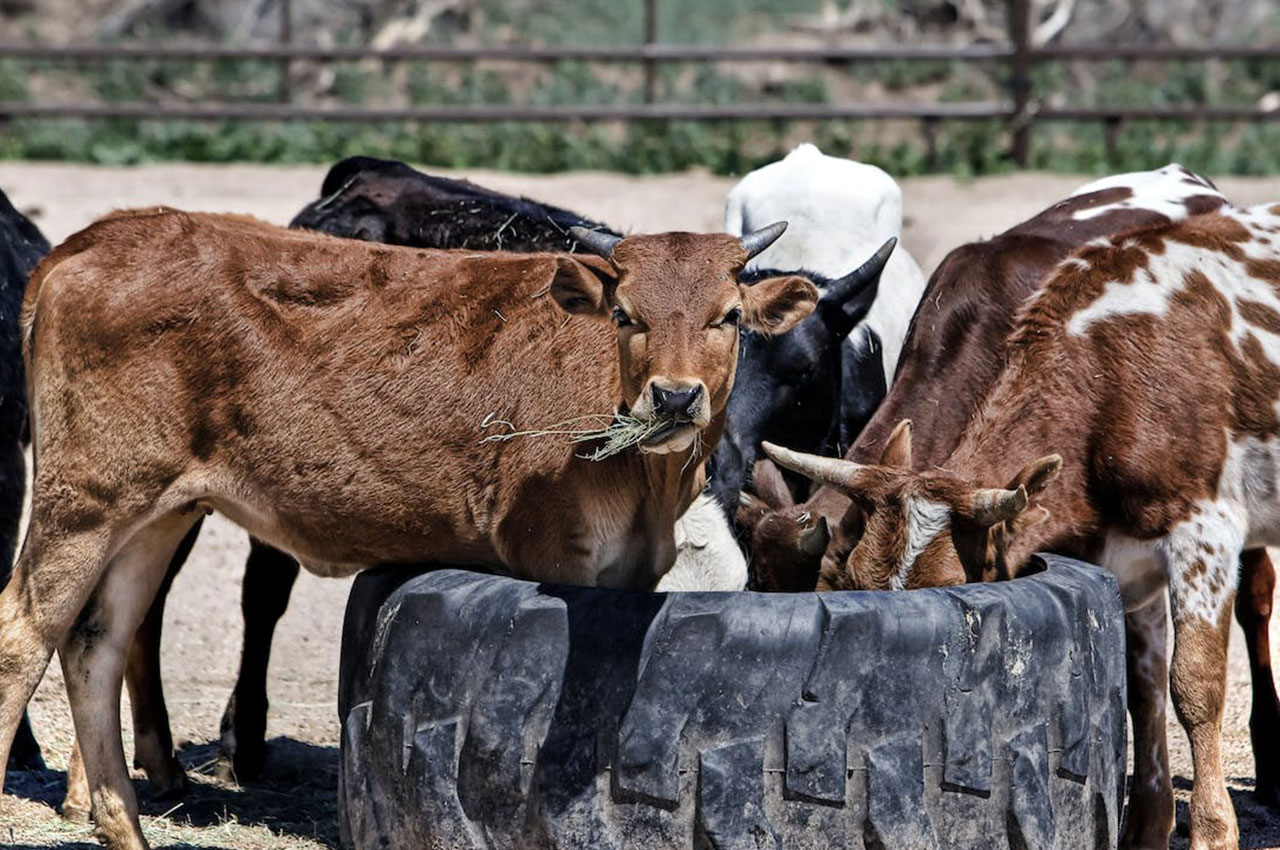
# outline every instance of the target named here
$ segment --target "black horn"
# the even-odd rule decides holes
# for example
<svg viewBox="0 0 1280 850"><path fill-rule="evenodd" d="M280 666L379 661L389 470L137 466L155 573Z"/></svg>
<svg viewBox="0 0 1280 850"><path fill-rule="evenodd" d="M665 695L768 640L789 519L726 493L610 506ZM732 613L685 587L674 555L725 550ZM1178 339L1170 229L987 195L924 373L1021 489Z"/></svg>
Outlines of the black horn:
<svg viewBox="0 0 1280 850"><path fill-rule="evenodd" d="M621 237L613 234L592 230L578 226L571 226L569 230L570 235L588 251L609 260L616 245L621 241Z"/></svg>
<svg viewBox="0 0 1280 850"><path fill-rule="evenodd" d="M896 237L890 237L876 252L873 256L852 272L833 282L823 290L822 301L842 305L869 284L876 284L898 241Z"/></svg>
<svg viewBox="0 0 1280 850"><path fill-rule="evenodd" d="M766 249L784 233L788 225L787 221L780 221L742 236L740 241L749 259L754 257Z"/></svg>

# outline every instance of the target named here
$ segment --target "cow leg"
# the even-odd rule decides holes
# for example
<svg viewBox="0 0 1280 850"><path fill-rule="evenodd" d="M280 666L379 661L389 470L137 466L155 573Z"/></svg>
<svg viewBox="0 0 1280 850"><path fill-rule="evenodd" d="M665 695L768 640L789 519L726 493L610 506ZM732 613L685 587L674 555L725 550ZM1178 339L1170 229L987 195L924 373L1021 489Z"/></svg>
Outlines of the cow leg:
<svg viewBox="0 0 1280 850"><path fill-rule="evenodd" d="M136 634L128 655L125 675L129 693L135 737L135 766L146 771L153 798L168 798L180 796L188 789L185 773L175 754L163 688L160 659L161 638L166 599L173 581L191 552L203 523L202 518L195 522L178 545L153 602Z"/></svg>
<svg viewBox="0 0 1280 850"><path fill-rule="evenodd" d="M172 738L163 692L159 652L165 602L173 580L189 555L204 521L200 517L182 539L153 602L130 647L125 672L125 680L129 690L135 737L135 766L146 772L154 799L177 798L186 792L187 784L185 772L173 751ZM78 740L68 763L67 792L62 804L62 814L65 819L79 823L88 822L91 803L90 792Z"/></svg>
<svg viewBox="0 0 1280 850"><path fill-rule="evenodd" d="M299 573L299 566L292 557L252 537L251 548L247 562L242 594L242 609L245 631L239 675L221 722L221 748L224 756L230 760L237 780L251 779L259 774L266 759L265 737L268 705L266 683L270 651L275 627L286 609L293 585Z"/></svg>
<svg viewBox="0 0 1280 850"><path fill-rule="evenodd" d="M1280 702L1277 698L1271 666L1269 635L1269 625L1276 581L1275 568L1264 548L1242 553L1239 588L1235 604L1235 614L1246 639L1252 679L1252 702L1250 728L1256 775L1255 794L1260 801L1271 806L1280 805Z"/></svg>
<svg viewBox="0 0 1280 850"><path fill-rule="evenodd" d="M20 442L13 440L0 453L0 589L4 586L10 574L19 533L25 486L25 460ZM8 758L8 770L43 770L45 766L39 745L33 734L28 716L24 713L16 733Z"/></svg>
<svg viewBox="0 0 1280 850"><path fill-rule="evenodd" d="M1220 759L1221 722L1225 697L1230 616L1244 536L1243 517L1226 505L1206 505L1189 520L1176 526L1158 548L1169 579L1174 639L1174 648L1170 680L1175 709L1191 745L1195 781L1190 806L1191 850L1234 850L1238 845L1238 829L1233 806L1227 792Z"/></svg>
<svg viewBox="0 0 1280 850"><path fill-rule="evenodd" d="M39 744L33 733L28 715L24 712L20 720L8 758L8 770L44 770L46 767Z"/></svg>
<svg viewBox="0 0 1280 850"><path fill-rule="evenodd" d="M0 594L0 681L0 787L8 760L10 746L26 705L41 679L56 646L68 632L102 572L110 543L109 535L101 526L81 531L68 531L49 527L40 510L33 510L33 517L12 579Z"/></svg>
<svg viewBox="0 0 1280 850"><path fill-rule="evenodd" d="M1166 596L1162 591L1146 606L1125 614L1127 653L1128 706L1133 729L1134 773L1129 792L1127 816L1124 833L1120 846L1129 850L1165 850L1176 817L1166 737L1166 694L1168 686Z"/></svg>
<svg viewBox="0 0 1280 850"><path fill-rule="evenodd" d="M137 802L126 766L121 735L120 696L128 653L139 627L168 572L172 556L193 523L194 517L172 514L136 532L126 545L116 554L60 650L65 681L90 794L91 810L96 834L110 850L144 850L147 846L139 827Z"/></svg>

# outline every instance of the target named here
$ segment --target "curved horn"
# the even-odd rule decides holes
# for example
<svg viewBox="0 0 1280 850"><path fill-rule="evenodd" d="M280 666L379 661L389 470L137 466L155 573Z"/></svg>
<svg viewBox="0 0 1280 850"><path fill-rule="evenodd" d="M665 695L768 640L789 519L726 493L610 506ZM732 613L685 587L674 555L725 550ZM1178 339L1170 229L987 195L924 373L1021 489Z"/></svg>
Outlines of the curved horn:
<svg viewBox="0 0 1280 850"><path fill-rule="evenodd" d="M822 302L843 304L867 286L877 286L884 267L894 250L898 241L896 237L890 237L872 256L855 270L828 285L822 295Z"/></svg>
<svg viewBox="0 0 1280 850"><path fill-rule="evenodd" d="M588 251L607 259L611 257L612 252L622 237L610 233L592 230L579 226L571 226L568 233Z"/></svg>
<svg viewBox="0 0 1280 850"><path fill-rule="evenodd" d="M744 235L740 239L743 248L746 252L749 260L766 249L784 233L788 225L787 221L779 221L765 227Z"/></svg>
<svg viewBox="0 0 1280 850"><path fill-rule="evenodd" d="M784 467L819 482L832 484L844 488L853 488L857 486L856 480L864 467L854 462L791 451L766 441L761 444L766 455L775 462Z"/></svg>
<svg viewBox="0 0 1280 850"><path fill-rule="evenodd" d="M804 529L799 536L799 550L810 557L821 557L825 552L830 540L830 533L826 517L820 517L816 526Z"/></svg>
<svg viewBox="0 0 1280 850"><path fill-rule="evenodd" d="M1015 489L994 488L990 489L979 489L973 493L971 504L971 513L974 520L981 525L989 527L1013 519L1027 507L1029 498L1025 487L1020 485Z"/></svg>

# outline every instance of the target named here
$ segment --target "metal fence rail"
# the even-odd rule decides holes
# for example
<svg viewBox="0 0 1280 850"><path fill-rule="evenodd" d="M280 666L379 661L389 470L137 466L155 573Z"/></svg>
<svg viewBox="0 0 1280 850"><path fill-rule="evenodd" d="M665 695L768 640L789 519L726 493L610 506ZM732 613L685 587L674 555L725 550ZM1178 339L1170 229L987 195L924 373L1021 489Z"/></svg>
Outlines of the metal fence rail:
<svg viewBox="0 0 1280 850"><path fill-rule="evenodd" d="M281 0L278 44L255 46L190 45L38 45L0 42L0 58L73 62L184 60L193 61L278 61L283 69L277 103L86 103L52 104L0 101L0 120L20 117L161 120L284 120L484 122L500 121L633 120L920 120L931 152L938 121L996 119L1007 122L1012 131L1011 157L1021 165L1027 161L1031 128L1036 122L1058 120L1106 122L1108 146L1125 120L1259 121L1280 119L1280 109L1198 105L1144 106L1041 107L1035 95L1031 72L1037 63L1063 61L1194 61L1280 58L1280 46L1056 45L1036 47L1031 44L1030 0L1008 0L1009 43L960 46L940 45L899 45L880 47L713 47L656 43L656 0L645 0L645 44L626 46L482 46L478 47L422 46L389 48L305 46L292 43L291 2ZM641 64L644 70L643 103L546 105L453 105L398 107L322 106L294 103L289 77L293 62L367 61L396 62L459 62L485 60L540 64L570 61ZM870 103L787 103L691 104L654 102L657 64L667 62L738 62L853 63L888 60L998 63L1006 66L1007 101L916 104Z"/></svg>

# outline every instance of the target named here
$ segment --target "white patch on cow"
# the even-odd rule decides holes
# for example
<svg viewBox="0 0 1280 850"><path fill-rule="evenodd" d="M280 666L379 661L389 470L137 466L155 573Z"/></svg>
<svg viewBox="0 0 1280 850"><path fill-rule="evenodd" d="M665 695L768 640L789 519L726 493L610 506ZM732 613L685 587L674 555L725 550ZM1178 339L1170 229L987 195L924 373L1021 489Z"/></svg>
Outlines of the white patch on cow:
<svg viewBox="0 0 1280 850"><path fill-rule="evenodd" d="M781 160L750 172L730 192L726 201L725 230L736 236L781 220L790 222L785 234L749 263L749 268L769 268L790 271L805 269L834 280L850 272L867 260L890 237L902 237L902 197L900 188L886 172L872 165L825 155L812 144L802 144ZM886 384L891 384L908 326L926 286L925 276L901 243L887 261L876 298L866 318L847 340L856 350L868 344L868 334L858 332L865 327L874 330L881 342Z"/></svg>
<svg viewBox="0 0 1280 850"><path fill-rule="evenodd" d="M1098 558L1098 563L1116 576L1126 611L1136 611L1151 603L1156 595L1164 592L1166 584L1165 577L1156 559L1155 551L1158 540L1142 540L1118 533L1108 533L1105 538L1102 552Z"/></svg>
<svg viewBox="0 0 1280 850"><path fill-rule="evenodd" d="M1212 252L1185 243L1165 240L1162 253L1149 255L1147 267L1136 270L1131 281L1110 280L1095 300L1075 313L1066 324L1069 333L1082 336L1093 325L1116 317L1146 314L1163 316L1173 296L1185 288L1187 272L1197 271L1206 276L1225 298L1231 311L1231 337L1239 347L1249 335L1257 338L1269 360L1280 365L1280 337L1245 321L1240 314L1237 299L1245 299L1260 303L1280 313L1280 300L1271 282L1252 276L1245 262L1250 258L1274 257L1257 241L1242 243L1245 260L1237 260L1223 253ZM1262 229L1278 218L1265 206L1247 210L1225 209L1223 214L1240 222L1256 236L1264 235ZM1090 245L1098 244L1103 240L1094 240Z"/></svg>
<svg viewBox="0 0 1280 850"><path fill-rule="evenodd" d="M747 578L747 564L729 525L727 517L717 501L708 492L699 495L676 524L675 533L677 552L675 564L658 582L656 589L661 592L724 591L740 591L745 589Z"/></svg>
<svg viewBox="0 0 1280 850"><path fill-rule="evenodd" d="M1175 162L1157 170L1113 175L1093 182L1077 189L1071 196L1075 197L1107 189L1129 188L1133 195L1121 200L1077 211L1073 215L1074 220L1085 220L1105 215L1115 211L1140 209L1164 215L1172 221L1182 220L1190 214L1185 201L1194 196L1223 196L1203 179Z"/></svg>
<svg viewBox="0 0 1280 850"><path fill-rule="evenodd" d="M905 508L907 527L907 537L905 549L902 554L898 570L890 579L891 589L900 590L905 588L907 575L918 557L930 543L949 528L951 511L948 505L927 499L913 498L907 501Z"/></svg>
<svg viewBox="0 0 1280 850"><path fill-rule="evenodd" d="M1168 576L1174 624L1191 619L1197 619L1216 624L1227 610L1236 587L1239 556L1245 544L1249 518L1241 504L1219 499L1198 501L1190 518L1176 525L1159 543L1157 551Z"/></svg>
<svg viewBox="0 0 1280 850"><path fill-rule="evenodd" d="M1226 458L1219 478L1218 501L1237 506L1247 518L1244 548L1255 548L1280 545L1280 440L1264 440L1250 436L1228 441Z"/></svg>

